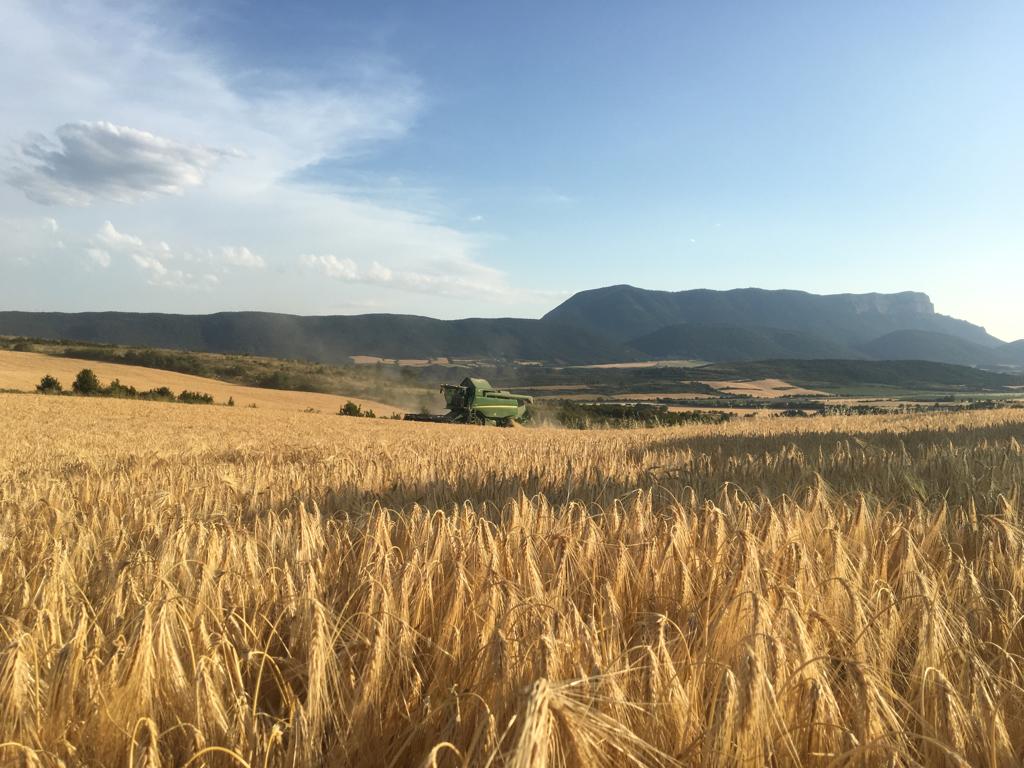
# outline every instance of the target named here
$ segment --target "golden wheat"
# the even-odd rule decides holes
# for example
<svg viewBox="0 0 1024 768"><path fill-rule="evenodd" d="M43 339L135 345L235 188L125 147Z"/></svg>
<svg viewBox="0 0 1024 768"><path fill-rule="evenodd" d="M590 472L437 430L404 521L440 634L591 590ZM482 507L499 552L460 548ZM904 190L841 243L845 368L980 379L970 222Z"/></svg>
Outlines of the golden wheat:
<svg viewBox="0 0 1024 768"><path fill-rule="evenodd" d="M942 415L748 420L725 425L634 431L500 430L125 401L0 394L0 764L172 766L622 766L1018 765L1024 756L1024 410Z"/></svg>

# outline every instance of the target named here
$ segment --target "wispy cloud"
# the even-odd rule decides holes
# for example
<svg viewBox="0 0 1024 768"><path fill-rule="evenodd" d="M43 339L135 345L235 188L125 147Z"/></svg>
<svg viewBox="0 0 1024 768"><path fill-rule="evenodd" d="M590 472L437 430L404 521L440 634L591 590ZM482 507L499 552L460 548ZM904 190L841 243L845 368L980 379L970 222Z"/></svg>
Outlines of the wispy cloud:
<svg viewBox="0 0 1024 768"><path fill-rule="evenodd" d="M109 251L95 247L88 247L85 252L89 260L94 264L105 269L110 267L112 262L112 257Z"/></svg>
<svg viewBox="0 0 1024 768"><path fill-rule="evenodd" d="M178 258L168 243L161 241L149 242L140 237L118 230L110 221L106 221L85 250L86 255L94 264L107 269L113 264L115 254L126 263L134 264L150 285L169 288L192 288L208 290L220 283L219 277L211 272L195 272L175 265Z"/></svg>
<svg viewBox="0 0 1024 768"><path fill-rule="evenodd" d="M0 212L0 264L11 262L23 265L30 265L39 254L47 252L59 252L65 247L57 220L51 217L25 216L7 217Z"/></svg>
<svg viewBox="0 0 1024 768"><path fill-rule="evenodd" d="M220 250L220 256L226 264L233 266L248 268L264 268L266 264L265 260L260 256L254 253L248 248L244 246L223 246Z"/></svg>
<svg viewBox="0 0 1024 768"><path fill-rule="evenodd" d="M176 37L174 19L162 4L140 6L92 0L71 3L6 0L0 34L0 102L19 105L0 122L0 175L9 183L0 189L0 215L29 216L41 204L60 211L61 237L93 268L109 263L104 275L126 300L137 295L129 287L140 278L153 288L175 287L211 274L222 278L211 298L147 306L201 311L252 304L254 295L290 311L318 311L339 305L380 299L373 287L406 292L402 305L425 311L434 296L457 296L476 301L471 311L511 295L507 274L479 263L485 238L446 223L443 206L411 204L405 184L368 195L309 181L301 171L320 164L343 164L385 142L399 140L411 131L426 101L419 79L384 56L365 60L332 80L313 82L292 72L261 70L259 74L231 69L216 49L198 49L193 41ZM49 281L46 273L63 257L42 237L23 241L18 258L39 254L37 282L44 302ZM337 261L295 270L295 253L335 254ZM141 242L119 241L104 225L110 220L118 223L115 233ZM358 260L355 276L346 276L346 258ZM164 240L174 243L175 251L159 247ZM0 300L12 298L0 287Z"/></svg>
<svg viewBox="0 0 1024 768"><path fill-rule="evenodd" d="M306 255L300 257L301 264L329 278L346 282L380 286L412 292L453 297L484 297L506 303L523 298L523 293L508 284L507 276L499 270L472 263L432 263L430 271L387 267L376 261L363 268L350 258L331 255Z"/></svg>
<svg viewBox="0 0 1024 768"><path fill-rule="evenodd" d="M323 255L306 254L300 257L300 263L315 270L330 278L351 281L357 281L361 278L359 268L353 260L348 258L339 258L331 254Z"/></svg>

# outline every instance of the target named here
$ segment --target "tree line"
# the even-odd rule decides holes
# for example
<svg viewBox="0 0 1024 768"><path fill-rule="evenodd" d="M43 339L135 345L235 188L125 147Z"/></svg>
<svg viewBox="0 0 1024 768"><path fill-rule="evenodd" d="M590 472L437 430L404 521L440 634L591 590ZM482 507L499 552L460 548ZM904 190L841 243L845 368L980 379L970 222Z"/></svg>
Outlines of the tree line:
<svg viewBox="0 0 1024 768"><path fill-rule="evenodd" d="M78 372L69 392L65 390L60 380L49 374L43 376L36 388L37 393L52 395L68 394L99 397L106 397L188 403L193 404L214 404L214 397L207 393L185 390L176 395L171 389L165 386L141 391L132 386L123 384L116 378L104 387L92 369L85 368ZM233 401L229 401L229 405L233 405Z"/></svg>

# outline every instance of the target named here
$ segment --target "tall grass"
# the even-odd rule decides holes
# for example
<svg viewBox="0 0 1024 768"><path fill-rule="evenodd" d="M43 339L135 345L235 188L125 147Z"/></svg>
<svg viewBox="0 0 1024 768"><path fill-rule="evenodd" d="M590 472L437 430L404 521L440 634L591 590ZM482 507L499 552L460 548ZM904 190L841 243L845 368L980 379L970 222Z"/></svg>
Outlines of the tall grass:
<svg viewBox="0 0 1024 768"><path fill-rule="evenodd" d="M850 417L629 432L480 429L136 403L0 396L0 692L0 764L90 765L615 766L1019 765L1024 755L1024 509L1024 423L1019 412L917 417Z"/></svg>

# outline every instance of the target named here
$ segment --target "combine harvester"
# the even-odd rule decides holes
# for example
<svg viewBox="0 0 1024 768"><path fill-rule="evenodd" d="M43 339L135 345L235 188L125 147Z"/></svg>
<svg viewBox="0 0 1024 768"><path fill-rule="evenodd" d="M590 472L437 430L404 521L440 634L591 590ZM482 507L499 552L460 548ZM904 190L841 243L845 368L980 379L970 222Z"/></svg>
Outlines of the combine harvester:
<svg viewBox="0 0 1024 768"><path fill-rule="evenodd" d="M440 391L444 396L449 412L439 415L417 414L404 414L404 420L443 423L458 423L484 425L491 421L500 426L512 426L514 422L522 422L526 414L527 405L533 402L532 397L493 388L486 380L466 377L459 385L442 385Z"/></svg>

